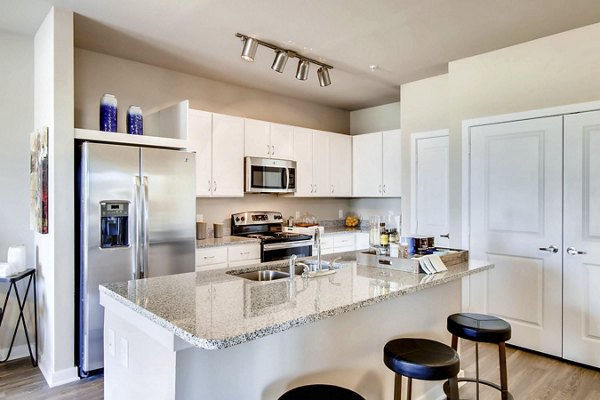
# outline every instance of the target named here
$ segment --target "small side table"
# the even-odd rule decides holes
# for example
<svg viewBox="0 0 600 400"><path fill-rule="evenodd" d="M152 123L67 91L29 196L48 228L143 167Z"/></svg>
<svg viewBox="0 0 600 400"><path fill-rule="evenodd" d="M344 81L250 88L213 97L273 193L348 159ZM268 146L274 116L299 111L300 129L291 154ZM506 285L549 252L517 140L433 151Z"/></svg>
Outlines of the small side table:
<svg viewBox="0 0 600 400"><path fill-rule="evenodd" d="M7 355L0 363L8 362L20 324L22 321L24 331L31 360L34 367L38 365L38 344L37 313L36 269L30 268L16 275L5 277L0 277L0 282L5 282L11 284L4 300L3 306L0 310L0 328L1 328L7 304L13 289L16 297L19 309L19 317L17 321ZM34 302L33 306L34 318L34 334L35 356L34 358L27 326L25 320L24 311L27 298L33 281L33 296ZM22 300L18 290L17 282L28 277L29 278L25 292Z"/></svg>

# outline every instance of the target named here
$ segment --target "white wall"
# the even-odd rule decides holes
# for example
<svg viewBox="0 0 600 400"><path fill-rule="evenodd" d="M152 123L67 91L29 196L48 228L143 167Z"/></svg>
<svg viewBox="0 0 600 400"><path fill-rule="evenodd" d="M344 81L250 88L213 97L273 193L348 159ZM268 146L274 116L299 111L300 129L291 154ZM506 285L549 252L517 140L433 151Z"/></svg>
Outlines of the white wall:
<svg viewBox="0 0 600 400"><path fill-rule="evenodd" d="M400 102L396 102L378 106L357 110L350 112L350 132L352 135L359 134L396 129L400 128L400 115L401 111Z"/></svg>
<svg viewBox="0 0 600 400"><path fill-rule="evenodd" d="M73 13L53 8L36 33L34 39L34 128L38 129L45 126L49 128L49 233L45 235L35 234L38 276L40 339L40 368L50 386L78 379L74 362L74 199L73 122L74 118L73 85Z"/></svg>
<svg viewBox="0 0 600 400"><path fill-rule="evenodd" d="M561 33L492 52L449 63L448 87L450 142L450 229L452 246L458 246L462 228L461 135L461 122L466 119L530 110L596 100L600 99L600 23Z"/></svg>
<svg viewBox="0 0 600 400"><path fill-rule="evenodd" d="M340 133L349 133L349 112L339 109L262 91L229 84L106 55L82 49L75 49L75 126L79 128L98 129L98 113L99 101L103 93L111 93L116 96L119 104L118 130L124 132L127 107L132 104L141 106L145 114L189 98L191 108L231 115L239 116Z"/></svg>
<svg viewBox="0 0 600 400"><path fill-rule="evenodd" d="M443 129L448 129L448 74L433 77L409 83L401 86L401 116L402 138L402 191L404 195L402 203L403 215L403 232L413 233L410 228L411 206L410 198L411 194L411 161L410 138L413 133Z"/></svg>
<svg viewBox="0 0 600 400"><path fill-rule="evenodd" d="M0 261L6 261L8 247L12 245L23 244L27 247L27 261L32 266L34 262L33 234L29 227L29 135L33 128L33 39L29 37L0 31L0 89L0 139L2 146L0 161L0 240ZM11 295L12 299L5 313L0 336L0 354L4 355L12 337L12 329L17 324L18 312L14 295ZM26 348L20 346L25 343L24 335L20 333L16 341L11 358L28 355ZM4 283L0 289L0 298L3 300L8 287ZM24 288L20 286L20 293L24 295ZM33 320L27 322L33 329Z"/></svg>

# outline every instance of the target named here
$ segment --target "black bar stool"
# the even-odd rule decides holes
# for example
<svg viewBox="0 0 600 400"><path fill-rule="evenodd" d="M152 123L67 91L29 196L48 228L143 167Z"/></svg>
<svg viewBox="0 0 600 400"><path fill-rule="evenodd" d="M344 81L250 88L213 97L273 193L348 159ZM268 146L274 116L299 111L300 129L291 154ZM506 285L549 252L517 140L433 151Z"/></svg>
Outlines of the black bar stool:
<svg viewBox="0 0 600 400"><path fill-rule="evenodd" d="M512 400L513 396L508 390L506 356L506 347L505 342L511 339L511 327L509 323L497 317L489 315L472 313L458 313L449 316L447 319L447 329L452 335L452 348L456 350L458 343L458 338L470 340L475 342L476 358L476 378L459 378L458 381L475 382L477 386L476 391L476 399L479 399L479 383L483 384L501 391L501 400ZM479 351L478 346L479 342L496 343L499 347L500 386L494 383L489 381L479 379ZM447 388L445 384L444 389L447 394Z"/></svg>
<svg viewBox="0 0 600 400"><path fill-rule="evenodd" d="M460 362L457 352L449 346L433 340L412 338L403 338L389 341L384 348L384 362L387 367L396 373L394 392L394 400L401 400L402 376L408 377L407 395L408 399L412 399L412 379L429 380L447 380L451 393L449 399L454 400L459 400L457 375L460 369Z"/></svg>
<svg viewBox="0 0 600 400"><path fill-rule="evenodd" d="M278 400L324 400L328 399L343 400L365 400L362 396L351 390L333 385L321 384L314 384L312 385L308 385L295 388L282 395Z"/></svg>

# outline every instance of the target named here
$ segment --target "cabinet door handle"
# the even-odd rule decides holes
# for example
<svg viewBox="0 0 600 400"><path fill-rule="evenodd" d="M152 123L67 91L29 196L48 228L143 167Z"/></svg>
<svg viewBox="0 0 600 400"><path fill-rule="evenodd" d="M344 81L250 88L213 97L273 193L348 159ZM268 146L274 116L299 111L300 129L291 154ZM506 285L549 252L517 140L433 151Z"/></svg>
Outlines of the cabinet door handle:
<svg viewBox="0 0 600 400"><path fill-rule="evenodd" d="M273 155L274 157L275 153L275 146L273 145L271 145L271 155Z"/></svg>
<svg viewBox="0 0 600 400"><path fill-rule="evenodd" d="M551 245L547 247L540 247L539 249L540 251L544 251L553 253L557 253L559 249L555 246L553 245ZM568 253L568 250L567 251Z"/></svg>
<svg viewBox="0 0 600 400"><path fill-rule="evenodd" d="M244 252L240 252L240 255L248 255L251 253L248 251Z"/></svg>
<svg viewBox="0 0 600 400"><path fill-rule="evenodd" d="M331 188L331 193L334 193L334 186L332 183Z"/></svg>
<svg viewBox="0 0 600 400"><path fill-rule="evenodd" d="M270 145L268 143L267 145L267 154L270 155L271 155Z"/></svg>
<svg viewBox="0 0 600 400"><path fill-rule="evenodd" d="M214 254L213 256L205 256L202 258L207 259L214 259L215 258Z"/></svg>
<svg viewBox="0 0 600 400"><path fill-rule="evenodd" d="M386 193L386 186L384 183L383 188L383 193Z"/></svg>
<svg viewBox="0 0 600 400"><path fill-rule="evenodd" d="M379 193L382 193L382 185L379 185L378 188Z"/></svg>
<svg viewBox="0 0 600 400"><path fill-rule="evenodd" d="M211 180L208 180L208 190L209 192L212 191Z"/></svg>
<svg viewBox="0 0 600 400"><path fill-rule="evenodd" d="M217 190L217 185L216 181L213 181L213 191L216 192Z"/></svg>
<svg viewBox="0 0 600 400"><path fill-rule="evenodd" d="M442 238L446 238L448 239L450 238L450 234L448 232L447 234L443 234L439 236Z"/></svg>
<svg viewBox="0 0 600 400"><path fill-rule="evenodd" d="M584 251L578 251L576 248L572 247L568 247L566 250L569 255L584 255L588 253Z"/></svg>

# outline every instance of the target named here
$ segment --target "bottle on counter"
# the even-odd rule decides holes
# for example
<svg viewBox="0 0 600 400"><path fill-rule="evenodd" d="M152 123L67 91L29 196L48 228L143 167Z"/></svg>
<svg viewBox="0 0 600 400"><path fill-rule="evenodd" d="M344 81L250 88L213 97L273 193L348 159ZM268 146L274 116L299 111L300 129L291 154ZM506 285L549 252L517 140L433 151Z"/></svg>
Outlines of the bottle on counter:
<svg viewBox="0 0 600 400"><path fill-rule="evenodd" d="M398 232L396 228L392 228L390 232L389 233L389 241L390 245L393 244L398 244L399 242L399 236Z"/></svg>
<svg viewBox="0 0 600 400"><path fill-rule="evenodd" d="M386 229L384 221L380 225L380 242L382 249L382 254L387 255L389 255L389 231Z"/></svg>

